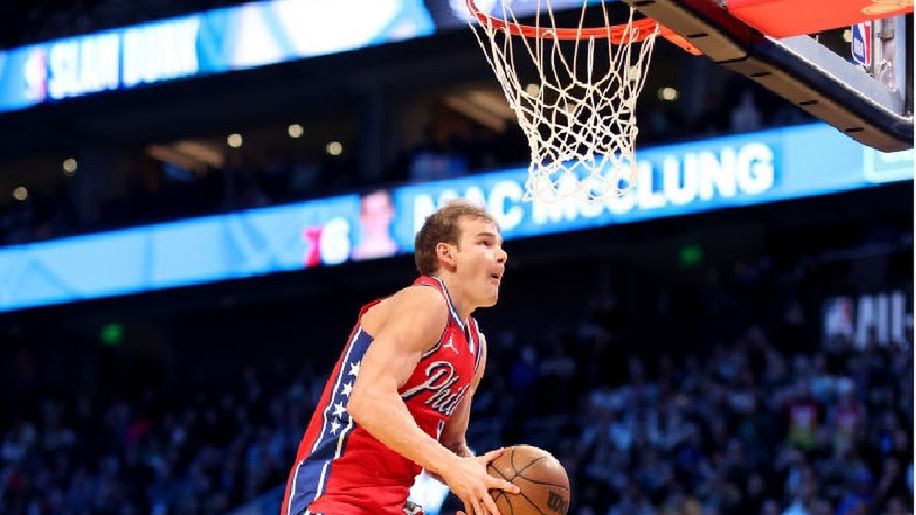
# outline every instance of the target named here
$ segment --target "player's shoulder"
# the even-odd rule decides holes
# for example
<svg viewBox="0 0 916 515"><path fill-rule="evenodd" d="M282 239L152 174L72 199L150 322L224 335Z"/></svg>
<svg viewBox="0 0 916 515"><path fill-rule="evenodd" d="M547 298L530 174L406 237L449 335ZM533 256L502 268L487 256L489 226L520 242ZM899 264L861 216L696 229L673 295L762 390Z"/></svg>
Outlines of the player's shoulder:
<svg viewBox="0 0 916 515"><path fill-rule="evenodd" d="M438 318L446 319L448 315L448 308L446 300L440 292L435 288L423 285L410 285L398 291L391 297L392 307L395 311L407 316L430 316Z"/></svg>
<svg viewBox="0 0 916 515"><path fill-rule="evenodd" d="M424 301L428 302L433 301L444 304L444 297L438 289L430 285L424 284L412 284L397 291L391 298L404 299L411 301Z"/></svg>

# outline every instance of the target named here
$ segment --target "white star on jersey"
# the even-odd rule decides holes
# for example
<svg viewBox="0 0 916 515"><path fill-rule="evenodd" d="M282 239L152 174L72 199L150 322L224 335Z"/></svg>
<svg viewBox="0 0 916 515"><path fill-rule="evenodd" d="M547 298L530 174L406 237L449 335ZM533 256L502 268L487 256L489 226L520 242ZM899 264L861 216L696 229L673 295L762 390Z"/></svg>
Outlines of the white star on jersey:
<svg viewBox="0 0 916 515"><path fill-rule="evenodd" d="M350 371L349 369L348 375L353 376L358 376L360 369L360 362L355 362L350 365Z"/></svg>
<svg viewBox="0 0 916 515"><path fill-rule="evenodd" d="M331 430L332 434L336 434L338 430L343 426L339 423L337 419L334 419L331 424Z"/></svg>
<svg viewBox="0 0 916 515"><path fill-rule="evenodd" d="M347 411L343 404L341 403L337 403L335 404L334 405L333 414L335 417L339 417L346 413Z"/></svg>
<svg viewBox="0 0 916 515"><path fill-rule="evenodd" d="M343 396L349 396L351 393L353 388L353 384L354 383L350 382L349 383L345 383L343 387L343 391L341 392Z"/></svg>

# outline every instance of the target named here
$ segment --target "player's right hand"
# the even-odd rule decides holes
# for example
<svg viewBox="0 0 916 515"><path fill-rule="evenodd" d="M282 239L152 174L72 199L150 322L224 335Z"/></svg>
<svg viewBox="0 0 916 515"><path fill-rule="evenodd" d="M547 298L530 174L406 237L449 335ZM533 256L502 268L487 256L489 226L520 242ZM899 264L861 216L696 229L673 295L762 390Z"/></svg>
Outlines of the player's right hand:
<svg viewBox="0 0 916 515"><path fill-rule="evenodd" d="M498 489L515 494L520 492L519 487L504 480L489 475L486 470L487 464L500 456L504 453L504 449L498 449L486 453L482 456L459 458L445 470L440 471L440 475L455 495L459 497L464 504L466 515L500 515L498 509L489 492L490 489Z"/></svg>

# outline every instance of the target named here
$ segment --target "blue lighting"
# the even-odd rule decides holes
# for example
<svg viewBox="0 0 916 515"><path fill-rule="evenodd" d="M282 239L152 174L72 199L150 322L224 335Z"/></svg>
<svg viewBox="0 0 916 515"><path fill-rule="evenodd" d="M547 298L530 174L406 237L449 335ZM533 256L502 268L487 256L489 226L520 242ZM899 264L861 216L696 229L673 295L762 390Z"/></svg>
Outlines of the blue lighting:
<svg viewBox="0 0 916 515"><path fill-rule="evenodd" d="M563 202L555 204L522 201L527 168L510 169L442 181L408 185L359 195L351 194L279 206L10 247L0 248L0 312L104 297L387 257L412 251L415 234L427 216L449 199L464 197L484 204L499 222L506 240L544 235L866 188L882 183L913 180L913 150L885 155L857 143L827 125L810 125L645 149L638 152L640 178L632 194L597 205Z"/></svg>

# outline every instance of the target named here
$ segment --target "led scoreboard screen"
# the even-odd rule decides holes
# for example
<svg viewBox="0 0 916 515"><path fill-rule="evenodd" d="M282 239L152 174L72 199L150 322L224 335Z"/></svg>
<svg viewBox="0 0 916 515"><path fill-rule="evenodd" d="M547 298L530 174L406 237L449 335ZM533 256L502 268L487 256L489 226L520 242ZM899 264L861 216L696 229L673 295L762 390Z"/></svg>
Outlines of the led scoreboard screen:
<svg viewBox="0 0 916 515"><path fill-rule="evenodd" d="M412 252L415 236L425 218L450 199L465 198L485 207L499 223L505 240L546 235L860 189L913 179L913 150L886 155L859 144L829 126L817 124L642 149L638 154L640 179L631 194L602 203L582 203L569 199L554 204L523 200L527 168L500 169L470 176L398 186L225 214L0 248L0 312L38 306L96 298L389 257Z"/></svg>
<svg viewBox="0 0 916 515"><path fill-rule="evenodd" d="M466 26L465 0L271 0L255 2L101 32L0 51L0 112L27 108L41 103L183 78L241 70L431 35L441 30L457 30ZM516 10L519 15L531 13L537 8L537 0L518 0ZM581 6L581 0L552 0L555 9ZM497 9L493 0L478 0L481 8ZM348 21L345 30L340 30L343 19Z"/></svg>

